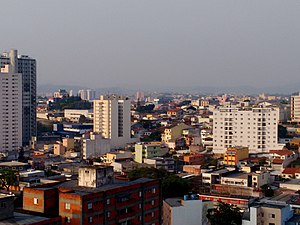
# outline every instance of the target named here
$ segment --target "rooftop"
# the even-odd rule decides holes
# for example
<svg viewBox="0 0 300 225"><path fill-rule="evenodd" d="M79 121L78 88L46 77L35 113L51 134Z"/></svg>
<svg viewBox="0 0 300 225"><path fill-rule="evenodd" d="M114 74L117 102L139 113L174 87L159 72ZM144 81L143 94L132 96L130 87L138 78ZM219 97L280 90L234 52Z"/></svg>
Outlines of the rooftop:
<svg viewBox="0 0 300 225"><path fill-rule="evenodd" d="M0 221L0 225L24 225L29 224L42 222L49 219L49 218L38 216L27 214L20 213L14 212L14 217L12 218L7 219L3 220Z"/></svg>
<svg viewBox="0 0 300 225"><path fill-rule="evenodd" d="M169 199L165 199L165 201L169 206L173 207L177 207L182 206L181 201L183 199L179 198L167 198Z"/></svg>
<svg viewBox="0 0 300 225"><path fill-rule="evenodd" d="M1 161L0 166L24 166L28 165L28 163L24 163L16 161L11 161L9 162L2 162Z"/></svg>
<svg viewBox="0 0 300 225"><path fill-rule="evenodd" d="M153 179L145 178L141 178L133 181L116 181L112 184L107 184L103 186L96 188L86 187L82 186L78 186L78 182L77 180L73 180L67 181L63 183L57 185L52 188L59 188L66 189L74 191L74 194L81 195L85 195L91 193L95 193L99 192L106 191L122 187L130 186L136 184L141 184L147 182L154 181ZM35 189L40 190L46 190L51 189L51 188L43 187L35 187Z"/></svg>

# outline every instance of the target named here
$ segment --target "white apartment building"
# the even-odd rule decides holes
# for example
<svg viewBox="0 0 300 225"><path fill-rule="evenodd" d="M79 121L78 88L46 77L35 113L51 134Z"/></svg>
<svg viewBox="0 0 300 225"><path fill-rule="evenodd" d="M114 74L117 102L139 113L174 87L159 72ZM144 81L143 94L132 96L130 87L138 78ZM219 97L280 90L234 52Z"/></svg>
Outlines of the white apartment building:
<svg viewBox="0 0 300 225"><path fill-rule="evenodd" d="M291 96L291 121L294 122L300 122L300 92L299 95Z"/></svg>
<svg viewBox="0 0 300 225"><path fill-rule="evenodd" d="M125 147L126 143L130 143L132 141L131 136L131 119L130 108L131 104L129 99L127 97L110 95L111 96L100 96L100 100L94 100L94 132L101 134L105 138L111 140L111 148L121 148Z"/></svg>
<svg viewBox="0 0 300 225"><path fill-rule="evenodd" d="M229 147L241 146L248 147L251 153L265 152L282 148L277 144L278 132L279 110L280 109L272 107L268 107L246 108L248 109L233 107L227 107L219 108L213 111L213 149L214 153L221 154L225 153L226 149Z"/></svg>
<svg viewBox="0 0 300 225"><path fill-rule="evenodd" d="M10 65L5 65L5 67L1 68L0 75L0 152L5 154L7 157L10 153L14 152L16 153L19 147L22 146L22 74L10 72Z"/></svg>
<svg viewBox="0 0 300 225"><path fill-rule="evenodd" d="M86 90L80 90L78 91L78 95L80 96L82 100L95 100L96 92L93 90L89 90L90 89Z"/></svg>
<svg viewBox="0 0 300 225"><path fill-rule="evenodd" d="M5 52L0 55L0 67L5 67L5 65L10 65L10 69L12 73L18 73L22 74L22 99L23 97L22 104L22 132L23 146L29 145L33 137L37 137L36 106L36 78L37 74L36 67L36 60L28 56L24 55L18 55L18 50L10 50L9 52Z"/></svg>

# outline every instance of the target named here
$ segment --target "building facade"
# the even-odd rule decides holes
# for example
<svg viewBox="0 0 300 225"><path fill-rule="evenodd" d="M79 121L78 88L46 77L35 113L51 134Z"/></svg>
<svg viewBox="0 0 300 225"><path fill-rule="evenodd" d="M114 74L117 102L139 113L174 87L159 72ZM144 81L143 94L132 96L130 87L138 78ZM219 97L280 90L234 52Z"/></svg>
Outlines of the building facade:
<svg viewBox="0 0 300 225"><path fill-rule="evenodd" d="M18 73L11 73L9 64L4 66L6 67L1 68L0 75L0 152L7 156L11 153L17 152L19 147L22 146L22 83L22 75Z"/></svg>
<svg viewBox="0 0 300 225"><path fill-rule="evenodd" d="M23 146L29 145L33 137L36 137L36 131L37 133L36 126L36 78L37 74L36 67L36 60L28 56L22 55L18 55L17 50L12 50L8 53L4 53L0 55L0 66L3 67L6 65L10 65L11 73L18 73L22 74L22 116L23 114L22 121L22 142Z"/></svg>
<svg viewBox="0 0 300 225"><path fill-rule="evenodd" d="M294 122L300 122L300 92L299 95L291 96L291 121Z"/></svg>
<svg viewBox="0 0 300 225"><path fill-rule="evenodd" d="M162 214L162 202L160 181L144 178L129 182L119 182L111 179L112 170L109 166L107 171L105 167L90 167L81 168L79 172L79 183L75 180L62 183L54 186L25 188L23 198L23 209L36 212L44 212L46 204L49 207L55 206L56 211L51 211L52 216L61 216L62 224L68 225L101 224L105 225L114 224L126 224L137 225L141 224L150 225L160 225ZM85 176L90 173L90 176Z"/></svg>
<svg viewBox="0 0 300 225"><path fill-rule="evenodd" d="M164 200L163 205L163 224L166 225L184 225L182 224L190 225L209 224L206 216L208 209L213 208L213 201L203 201L198 199L198 196L194 195L196 198L190 198L187 196L185 196L185 199L175 198L171 198Z"/></svg>
<svg viewBox="0 0 300 225"><path fill-rule="evenodd" d="M268 107L248 108L250 109L236 108L232 107L228 108L224 107L213 111L213 151L217 154L224 154L227 148L238 146L244 146L249 148L250 153L268 152L271 149L279 149L278 140L278 132L279 110L278 108Z"/></svg>
<svg viewBox="0 0 300 225"><path fill-rule="evenodd" d="M94 132L101 134L105 138L110 139L112 148L121 148L125 147L125 144L131 142L131 119L130 108L131 104L129 98L122 96L116 96L112 95L110 96L100 96L100 100L94 100Z"/></svg>
<svg viewBox="0 0 300 225"><path fill-rule="evenodd" d="M239 161L245 159L249 157L249 148L247 147L230 147L232 148L228 148L224 155L224 163L225 165L236 166L239 164Z"/></svg>

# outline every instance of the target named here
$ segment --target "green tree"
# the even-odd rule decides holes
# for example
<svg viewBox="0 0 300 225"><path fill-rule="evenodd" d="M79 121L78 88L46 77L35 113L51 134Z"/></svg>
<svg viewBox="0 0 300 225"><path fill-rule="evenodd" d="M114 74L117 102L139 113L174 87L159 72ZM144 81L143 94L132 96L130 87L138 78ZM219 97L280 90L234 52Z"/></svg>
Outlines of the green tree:
<svg viewBox="0 0 300 225"><path fill-rule="evenodd" d="M281 125L278 125L278 137L280 138L284 138L288 137L287 128Z"/></svg>
<svg viewBox="0 0 300 225"><path fill-rule="evenodd" d="M85 123L86 121L86 117L84 115L80 115L79 119L79 123Z"/></svg>
<svg viewBox="0 0 300 225"><path fill-rule="evenodd" d="M188 182L180 177L177 176L173 174L172 174L163 179L162 182L162 192L163 198L177 197L181 197L186 194L188 194L190 189L189 186Z"/></svg>
<svg viewBox="0 0 300 225"><path fill-rule="evenodd" d="M181 197L185 194L189 193L190 187L189 189L189 185L187 181L179 177L174 174L168 173L166 170L162 169L157 169L152 167L150 168L140 168L133 170L128 174L128 179L133 180L144 177L144 178L159 179L162 181L162 192L163 198L176 197Z"/></svg>
<svg viewBox="0 0 300 225"><path fill-rule="evenodd" d="M162 179L168 175L168 173L166 170L162 169L157 169L153 167L147 168L149 167L143 167L145 168L140 168L133 170L128 173L128 178L131 180L135 180L141 178Z"/></svg>
<svg viewBox="0 0 300 225"><path fill-rule="evenodd" d="M11 186L15 184L17 180L17 176L16 172L11 169L4 168L0 170L0 183L1 187L6 189L8 191Z"/></svg>
<svg viewBox="0 0 300 225"><path fill-rule="evenodd" d="M218 205L216 208L208 210L208 212L207 217L211 225L241 225L242 223L242 213L240 208L235 205L228 204L223 202L219 201Z"/></svg>
<svg viewBox="0 0 300 225"><path fill-rule="evenodd" d="M271 185L266 184L262 186L261 185L261 190L263 194L267 197L272 197L274 194L274 190L269 186Z"/></svg>
<svg viewBox="0 0 300 225"><path fill-rule="evenodd" d="M144 113L148 113L152 112L155 107L155 106L154 104L150 104L148 105L142 106L138 105L136 109L137 112Z"/></svg>

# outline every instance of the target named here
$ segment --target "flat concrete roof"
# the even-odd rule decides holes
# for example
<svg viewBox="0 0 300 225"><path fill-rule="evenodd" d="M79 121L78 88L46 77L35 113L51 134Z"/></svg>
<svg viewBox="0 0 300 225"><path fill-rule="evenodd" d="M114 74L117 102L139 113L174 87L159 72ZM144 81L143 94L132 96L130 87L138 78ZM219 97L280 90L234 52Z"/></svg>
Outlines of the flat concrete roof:
<svg viewBox="0 0 300 225"><path fill-rule="evenodd" d="M12 218L7 219L3 220L0 221L0 225L23 225L35 223L41 222L50 219L48 218L39 216L35 216L33 215L20 213L14 212L14 217Z"/></svg>
<svg viewBox="0 0 300 225"><path fill-rule="evenodd" d="M0 166L23 166L28 165L30 164L16 161L11 161L9 162L2 162L1 161Z"/></svg>

